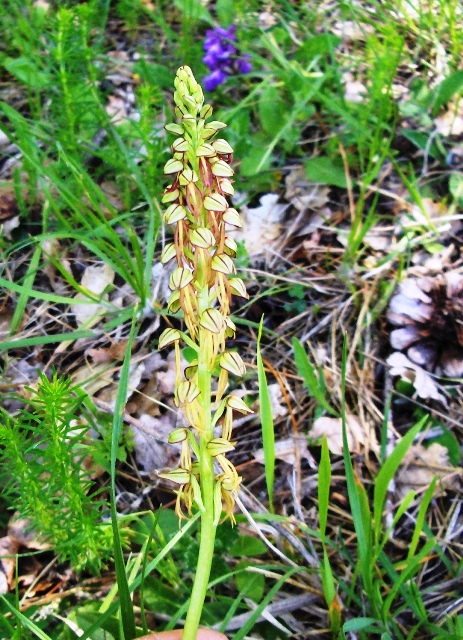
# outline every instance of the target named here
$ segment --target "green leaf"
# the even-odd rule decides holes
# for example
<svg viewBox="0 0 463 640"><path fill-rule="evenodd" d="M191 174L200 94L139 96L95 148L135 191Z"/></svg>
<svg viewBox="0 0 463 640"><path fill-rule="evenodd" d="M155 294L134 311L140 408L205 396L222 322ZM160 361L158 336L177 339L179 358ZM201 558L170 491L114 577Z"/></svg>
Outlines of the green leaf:
<svg viewBox="0 0 463 640"><path fill-rule="evenodd" d="M207 23L213 26L214 25L214 21L211 14L202 4L199 0L174 0L175 5L188 19L193 20L199 20Z"/></svg>
<svg viewBox="0 0 463 640"><path fill-rule="evenodd" d="M119 442L122 430L124 408L126 403L130 369L132 348L138 328L136 321L137 310L134 310L131 329L128 340L126 353L123 363L115 406L112 433L111 451L110 478L111 520L114 538L114 557L124 636L124 640L133 640L136 636L134 612L128 583L120 534L118 518L116 507L116 465Z"/></svg>
<svg viewBox="0 0 463 640"><path fill-rule="evenodd" d="M317 35L305 41L301 47L297 51L295 55L296 60L304 64L309 64L312 60L318 56L321 56L329 54L342 42L342 39L332 34L325 33Z"/></svg>
<svg viewBox="0 0 463 640"><path fill-rule="evenodd" d="M270 512L274 512L273 505L274 477L275 473L275 441L272 406L265 373L260 347L260 343L263 325L263 315L259 327L257 346L257 365L261 422L264 454L264 459L266 483L269 499Z"/></svg>
<svg viewBox="0 0 463 640"><path fill-rule="evenodd" d="M34 89L41 89L45 87L49 84L49 79L47 75L39 70L33 62L28 58L23 57L15 58L6 57L3 62L3 65L9 73L22 83L27 86Z"/></svg>
<svg viewBox="0 0 463 640"><path fill-rule="evenodd" d="M266 545L259 539L252 536L243 535L238 538L236 543L228 550L228 554L235 557L252 556L252 557L266 553L267 549Z"/></svg>
<svg viewBox="0 0 463 640"><path fill-rule="evenodd" d="M456 466L460 464L462 456L459 443L457 439L454 434L445 427L441 426L442 431L443 433L439 436L436 437L429 440L428 443L429 444L436 442L447 448L449 456L449 460L451 464Z"/></svg>
<svg viewBox="0 0 463 640"><path fill-rule="evenodd" d="M435 97L432 109L432 115L436 116L439 112L442 106L448 103L455 94L463 89L463 70L459 70L446 78L435 88Z"/></svg>
<svg viewBox="0 0 463 640"><path fill-rule="evenodd" d="M449 189L455 201L461 205L463 202L463 175L459 172L453 172L450 177L449 182Z"/></svg>
<svg viewBox="0 0 463 640"><path fill-rule="evenodd" d="M245 158L242 161L240 167L240 174L245 177L253 176L261 172L269 169L273 160L273 156L270 154L264 144L263 145L255 146L247 153Z"/></svg>
<svg viewBox="0 0 463 640"><path fill-rule="evenodd" d="M258 111L262 127L269 135L274 136L285 124L287 116L287 109L276 86L270 85L264 88L259 98Z"/></svg>
<svg viewBox="0 0 463 640"><path fill-rule="evenodd" d="M373 633L381 633L381 630L375 626L379 621L374 618L364 617L357 617L359 618L354 618L348 621L343 625L343 629L344 633L358 631L363 630L367 630Z"/></svg>
<svg viewBox="0 0 463 640"><path fill-rule="evenodd" d="M242 595L250 598L257 603L261 601L265 588L265 579L263 575L259 573L255 573L248 571L243 571L236 574L235 579L237 587ZM238 563L237 569L243 568L243 563Z"/></svg>
<svg viewBox="0 0 463 640"><path fill-rule="evenodd" d="M375 479L374 500L374 509L373 516L375 532L375 539L379 541L379 537L382 527L382 514L389 485L397 470L402 460L417 434L418 434L428 420L428 416L426 414L413 428L409 430L396 446L383 465Z"/></svg>
<svg viewBox="0 0 463 640"><path fill-rule="evenodd" d="M225 28L232 24L236 14L235 0L218 0L215 4L215 10L216 10L220 25Z"/></svg>
<svg viewBox="0 0 463 640"><path fill-rule="evenodd" d="M310 396L314 397L321 406L331 415L338 416L338 414L329 404L325 398L324 392L320 383L315 373L315 370L308 357L303 346L297 338L293 338L292 342L297 370L299 375L304 378L304 385L307 389Z"/></svg>
<svg viewBox="0 0 463 640"><path fill-rule="evenodd" d="M134 66L134 72L140 75L142 81L148 84L153 85L163 89L169 89L172 87L175 76L169 68L163 65L151 63L142 58Z"/></svg>
<svg viewBox="0 0 463 640"><path fill-rule="evenodd" d="M403 129L400 135L402 135L419 149L423 151L426 150L432 158L439 159L439 160L443 159L443 154L439 151L438 147L434 141L429 146L429 140L430 136L423 132L411 129Z"/></svg>
<svg viewBox="0 0 463 640"><path fill-rule="evenodd" d="M324 437L322 442L321 455L318 476L318 490L319 512L319 526L321 540L324 544L327 521L329 502L329 498L331 479L331 468L329 452L326 435Z"/></svg>
<svg viewBox="0 0 463 640"><path fill-rule="evenodd" d="M307 178L313 182L335 186L343 188L347 188L347 183L344 168L328 157L322 157L311 158L304 163Z"/></svg>

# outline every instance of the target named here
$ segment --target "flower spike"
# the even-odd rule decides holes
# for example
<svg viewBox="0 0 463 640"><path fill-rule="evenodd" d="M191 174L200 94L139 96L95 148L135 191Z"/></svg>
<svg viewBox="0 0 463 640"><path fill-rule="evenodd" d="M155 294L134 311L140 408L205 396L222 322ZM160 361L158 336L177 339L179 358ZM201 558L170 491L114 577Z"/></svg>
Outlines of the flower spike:
<svg viewBox="0 0 463 640"><path fill-rule="evenodd" d="M236 243L226 232L228 227L241 227L240 214L229 205L227 198L233 194L231 161L233 150L226 140L214 136L226 126L218 121L205 121L212 116L212 107L204 102L204 95L190 68L185 66L178 70L175 81L174 103L179 122L166 125L166 130L176 137L172 145L172 159L165 164L164 173L170 177L171 185L166 188L162 201L167 206L163 220L174 229L174 240L164 248L161 258L162 263L173 261L175 266L169 278L170 296L167 309L173 313L181 312L186 328L185 332L168 327L159 338L159 349L172 345L175 349L176 379L174 402L183 412L188 425L172 431L169 441L181 450L178 469L158 474L177 483L176 513L180 519L198 508L201 513L201 537L199 566L210 564L216 527L223 513L233 521L234 502L241 480L235 468L225 455L234 450L235 443L231 441L234 412L246 413L251 412L242 399L232 395L222 399L228 385L229 373L242 378L246 371L245 364L236 351L225 351L226 340L234 337L236 328L229 315L232 296L247 297L245 283L237 277L233 259L236 254ZM197 606L188 612L183 639L194 640L199 621ZM195 360L183 369L180 352L182 342L195 350ZM220 418L224 418L220 436L214 430ZM195 581L193 591L206 588Z"/></svg>

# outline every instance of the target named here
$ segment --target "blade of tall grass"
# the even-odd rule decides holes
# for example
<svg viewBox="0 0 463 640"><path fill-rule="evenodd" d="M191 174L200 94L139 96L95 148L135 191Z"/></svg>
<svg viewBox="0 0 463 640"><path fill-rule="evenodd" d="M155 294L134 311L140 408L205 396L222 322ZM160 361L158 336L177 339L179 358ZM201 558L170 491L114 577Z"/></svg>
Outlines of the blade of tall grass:
<svg viewBox="0 0 463 640"><path fill-rule="evenodd" d="M34 282L42 250L40 246L37 246L34 251L29 263L24 280L24 290L22 294L20 294L10 326L10 335L15 333L22 319L29 297L28 290L31 290Z"/></svg>
<svg viewBox="0 0 463 640"><path fill-rule="evenodd" d="M303 346L297 338L293 338L292 344L293 346L295 361L298 373L304 380L305 386L310 396L314 397L317 401L328 413L337 417L338 413L333 409L327 401L316 374L315 369L311 363Z"/></svg>
<svg viewBox="0 0 463 640"><path fill-rule="evenodd" d="M37 637L41 640L54 640L48 635L39 627L31 620L23 614L17 609L12 605L9 602L4 596L0 594L0 598L9 611L14 615L21 624Z"/></svg>
<svg viewBox="0 0 463 640"><path fill-rule="evenodd" d="M424 416L416 425L406 433L385 461L376 477L375 481L373 503L373 513L374 533L375 541L379 542L382 528L382 514L389 486L402 460L413 441L428 420L428 416Z"/></svg>
<svg viewBox="0 0 463 640"><path fill-rule="evenodd" d="M341 406L343 449L343 454L349 502L351 509L355 530L357 535L360 572L368 599L374 598L372 572L372 546L371 533L372 523L364 488L355 476L350 454L347 436L346 409L345 393L346 387L347 345L347 337L345 334L343 344L341 371ZM376 604L374 599L370 602L376 614Z"/></svg>
<svg viewBox="0 0 463 640"><path fill-rule="evenodd" d="M114 540L114 557L119 596L121 619L124 636L124 640L133 640L136 636L136 631L134 614L126 572L126 568L123 555L116 504L116 469L117 453L122 429L124 409L126 402L129 379L132 348L137 330L136 315L136 308L132 318L132 323L120 377L114 412L111 447L110 470L110 504L111 518Z"/></svg>
<svg viewBox="0 0 463 640"><path fill-rule="evenodd" d="M264 610L286 581L289 578L296 572L300 570L299 567L292 567L285 572L282 576L270 590L259 604L254 610L249 618L243 626L237 633L233 635L231 640L243 640L247 634L253 627Z"/></svg>
<svg viewBox="0 0 463 640"><path fill-rule="evenodd" d="M274 484L275 468L275 442L273 418L271 401L264 367L261 353L260 344L263 326L263 316L259 326L257 345L257 367L259 391L260 415L261 420L265 471L266 484L268 493L270 512L274 512L273 503Z"/></svg>

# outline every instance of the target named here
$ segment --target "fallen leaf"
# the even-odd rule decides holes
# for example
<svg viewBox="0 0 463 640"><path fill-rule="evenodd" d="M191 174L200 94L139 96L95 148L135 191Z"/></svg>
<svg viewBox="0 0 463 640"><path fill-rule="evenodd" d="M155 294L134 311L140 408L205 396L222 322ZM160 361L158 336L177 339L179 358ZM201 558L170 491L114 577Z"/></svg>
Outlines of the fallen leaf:
<svg viewBox="0 0 463 640"><path fill-rule="evenodd" d="M293 466L296 464L298 457L298 453L297 449L299 449L299 458L306 458L312 468L316 468L316 462L308 449L306 437L300 436L297 440L293 437L288 438L281 440L275 442L275 457ZM254 453L254 459L259 463L264 464L264 449L262 448Z"/></svg>
<svg viewBox="0 0 463 640"><path fill-rule="evenodd" d="M93 363L96 364L113 361L114 360L122 360L125 356L128 340L122 340L124 341L113 343L109 348L90 348L85 351L85 355L92 358Z"/></svg>
<svg viewBox="0 0 463 640"><path fill-rule="evenodd" d="M14 556L18 551L20 546L20 542L10 536L6 536L0 539L0 594L6 594L9 590L13 588L15 580L16 560Z"/></svg>
<svg viewBox="0 0 463 640"><path fill-rule="evenodd" d="M247 253L252 258L262 254L275 243L281 234L281 225L285 211L289 206L289 204L277 204L280 195L269 193L264 195L260 199L260 206L255 208L251 208L244 206L241 209L242 213L243 227L240 231L233 232L234 238L239 241L244 240Z"/></svg>
<svg viewBox="0 0 463 640"><path fill-rule="evenodd" d="M353 74L347 71L343 76L344 90L344 94L345 100L352 102L363 103L368 93L367 89L363 83L357 80L355 80Z"/></svg>
<svg viewBox="0 0 463 640"><path fill-rule="evenodd" d="M463 132L463 101L461 98L456 105L454 102L445 113L435 118L434 122L437 132L443 136L460 136Z"/></svg>
<svg viewBox="0 0 463 640"><path fill-rule="evenodd" d="M168 437L171 431L175 428L176 414L169 412L157 418L147 414L142 415L130 426L133 436L133 443L135 456L138 464L141 465L146 473L152 473L162 468L171 466L173 467L177 466L178 460L178 453L179 447L168 443Z"/></svg>
<svg viewBox="0 0 463 640"><path fill-rule="evenodd" d="M411 446L404 457L401 465L395 477L397 492L402 500L411 490L419 491L427 488L435 476L439 478L438 485L441 494L447 489L454 488L458 488L458 484L457 477L461 475L462 470L452 466L449 461L447 448L438 443L433 443L427 448L420 444Z"/></svg>
<svg viewBox="0 0 463 640"><path fill-rule="evenodd" d="M424 399L431 399L436 400L447 406L447 400L439 391L438 385L431 375L419 366L410 361L405 354L398 352L393 352L387 359L387 364L391 366L390 376L399 376L413 384L417 396Z"/></svg>
<svg viewBox="0 0 463 640"><path fill-rule="evenodd" d="M315 420L309 434L312 439L317 440L326 435L329 450L336 455L342 455L343 451L342 424L342 419L323 416ZM359 445L364 445L367 440L367 435L357 416L349 413L346 417L346 424L348 447L350 452L359 451Z"/></svg>
<svg viewBox="0 0 463 640"><path fill-rule="evenodd" d="M114 282L115 273L109 265L104 263L101 265L87 267L84 272L81 281L81 286L95 296L102 296L103 292ZM71 305L72 312L75 316L77 325L89 327L95 324L106 311L105 306L99 303L77 304ZM87 300L85 295L78 293L75 297L76 300Z"/></svg>
<svg viewBox="0 0 463 640"><path fill-rule="evenodd" d="M19 518L15 514L8 524L8 536L19 544L29 549L46 550L50 548L50 544L39 537L32 527L30 520L26 518Z"/></svg>
<svg viewBox="0 0 463 640"><path fill-rule="evenodd" d="M309 181L306 175L305 168L301 165L297 165L290 170L285 179L285 198L300 211L320 209L328 203L329 199L330 188L322 184Z"/></svg>

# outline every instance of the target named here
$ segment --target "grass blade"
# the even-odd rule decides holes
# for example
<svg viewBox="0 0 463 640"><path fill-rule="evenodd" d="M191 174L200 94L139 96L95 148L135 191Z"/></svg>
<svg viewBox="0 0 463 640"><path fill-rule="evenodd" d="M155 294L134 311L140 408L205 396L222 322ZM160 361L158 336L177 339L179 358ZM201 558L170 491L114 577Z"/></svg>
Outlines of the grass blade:
<svg viewBox="0 0 463 640"><path fill-rule="evenodd" d="M381 468L375 480L373 515L375 540L379 541L382 525L382 514L389 485L409 447L428 419L428 416L424 416L414 427L407 432L394 449Z"/></svg>
<svg viewBox="0 0 463 640"><path fill-rule="evenodd" d="M264 367L260 347L260 343L263 325L263 317L260 322L257 345L257 365L259 392L260 412L262 431L266 483L269 499L270 512L273 512L273 495L275 468L275 441L273 419L271 401Z"/></svg>
<svg viewBox="0 0 463 640"><path fill-rule="evenodd" d="M118 517L116 507L116 465L117 453L120 437L122 431L123 415L126 400L129 378L132 347L135 338L137 326L136 321L136 310L134 310L131 329L121 372L117 396L115 405L112 435L110 468L111 484L111 517L114 539L114 556L121 614L124 640L133 640L136 636L134 613L127 578L119 529Z"/></svg>
<svg viewBox="0 0 463 640"><path fill-rule="evenodd" d="M314 369L301 342L297 338L293 338L292 342L297 370L299 375L304 379L304 383L310 395L316 399L317 401L328 413L337 417L338 413L328 403L322 390Z"/></svg>

